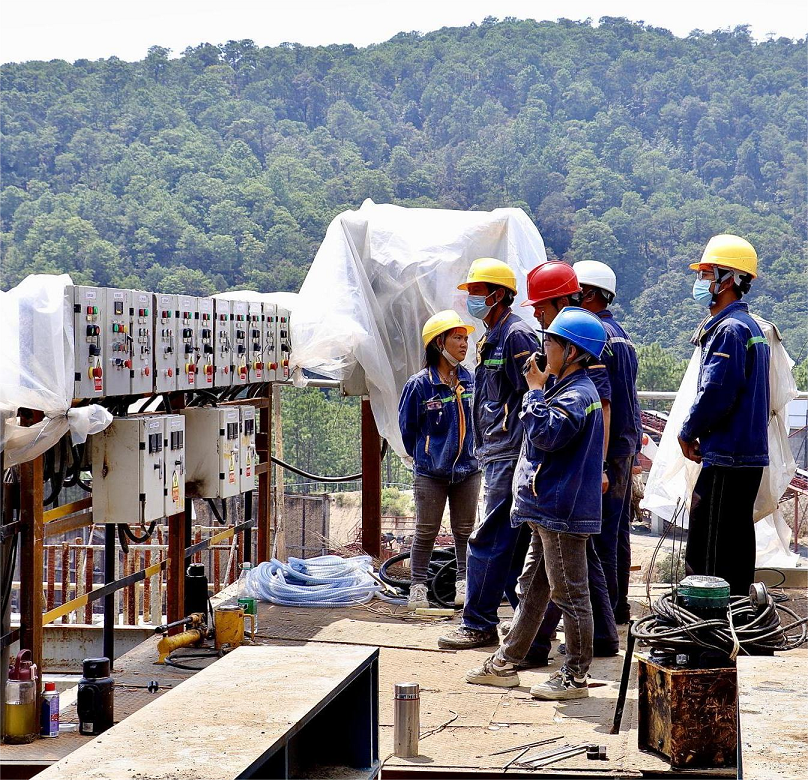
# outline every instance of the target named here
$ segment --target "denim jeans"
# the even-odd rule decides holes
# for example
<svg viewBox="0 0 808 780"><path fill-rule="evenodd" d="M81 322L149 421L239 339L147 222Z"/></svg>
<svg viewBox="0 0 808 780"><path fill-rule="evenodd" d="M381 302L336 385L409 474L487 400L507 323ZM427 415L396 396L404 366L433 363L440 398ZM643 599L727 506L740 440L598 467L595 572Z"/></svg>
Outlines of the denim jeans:
<svg viewBox="0 0 808 780"><path fill-rule="evenodd" d="M513 501L512 482L516 463L515 459L492 461L484 467L484 485L485 515L483 521L469 539L466 600L463 615L463 627L489 632L499 624L498 609L504 593L513 607L517 607L516 583L522 570L529 537L525 527L511 527L510 516Z"/></svg>
<svg viewBox="0 0 808 780"><path fill-rule="evenodd" d="M416 521L415 537L411 548L411 579L413 584L426 582L428 567L437 534L440 528L447 499L449 504L450 522L453 534L457 561L457 580L465 579L468 539L474 527L478 502L481 474L477 472L456 483L452 483L447 480L416 474L414 478L414 490Z"/></svg>
<svg viewBox="0 0 808 780"><path fill-rule="evenodd" d="M530 523L531 535L530 546L523 571L519 579L520 600L509 632L495 654L498 660L513 663L521 661L528 655L551 596L563 614L567 651L565 665L578 679L585 676L591 663L593 644L593 618L588 585L586 548L588 535L551 532L538 524Z"/></svg>
<svg viewBox="0 0 808 780"><path fill-rule="evenodd" d="M612 607L616 609L618 604L627 605L627 598L631 555L630 548L630 522L631 478L633 455L607 459L608 468L609 488L602 498L602 521L601 532L592 538L602 565Z"/></svg>
<svg viewBox="0 0 808 780"><path fill-rule="evenodd" d="M595 549L592 536L590 536L586 545L586 550L588 585L594 625L594 644L601 655L619 650L619 637L607 586L600 560ZM562 612L552 599L547 608L530 652L531 656L545 656L549 655L556 629L562 617Z"/></svg>

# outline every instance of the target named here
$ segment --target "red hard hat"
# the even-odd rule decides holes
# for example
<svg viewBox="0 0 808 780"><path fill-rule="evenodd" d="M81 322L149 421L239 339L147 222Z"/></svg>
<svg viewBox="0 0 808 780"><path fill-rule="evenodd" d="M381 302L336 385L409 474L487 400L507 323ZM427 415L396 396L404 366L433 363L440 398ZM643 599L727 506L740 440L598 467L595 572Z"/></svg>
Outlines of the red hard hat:
<svg viewBox="0 0 808 780"><path fill-rule="evenodd" d="M561 261L547 261L530 271L527 276L527 292L528 298L521 306L531 306L551 299L582 292L573 267Z"/></svg>

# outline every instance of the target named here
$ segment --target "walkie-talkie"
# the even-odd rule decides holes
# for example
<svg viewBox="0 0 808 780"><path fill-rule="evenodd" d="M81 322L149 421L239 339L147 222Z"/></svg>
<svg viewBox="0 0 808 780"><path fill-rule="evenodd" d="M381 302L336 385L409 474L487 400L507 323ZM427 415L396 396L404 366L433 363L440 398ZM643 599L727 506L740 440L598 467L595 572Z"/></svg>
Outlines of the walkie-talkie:
<svg viewBox="0 0 808 780"><path fill-rule="evenodd" d="M540 325L541 327L539 335L540 346L539 350L533 353L528 357L523 370L524 376L529 372L531 359L535 358L537 367L540 372L545 372L547 365L547 359L545 349L545 333L544 314L540 314Z"/></svg>

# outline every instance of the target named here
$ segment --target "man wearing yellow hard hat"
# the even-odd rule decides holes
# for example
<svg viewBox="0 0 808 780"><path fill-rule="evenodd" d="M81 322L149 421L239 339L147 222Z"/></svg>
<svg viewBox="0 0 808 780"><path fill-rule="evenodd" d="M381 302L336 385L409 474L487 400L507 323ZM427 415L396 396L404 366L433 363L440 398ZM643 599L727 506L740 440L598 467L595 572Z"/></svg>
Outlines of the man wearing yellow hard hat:
<svg viewBox="0 0 808 780"><path fill-rule="evenodd" d="M764 468L769 463L767 430L770 406L769 375L769 346L761 329L742 300L757 275L757 257L754 247L743 238L733 235L719 235L710 239L699 262L689 266L698 273L693 288L693 298L709 308L710 316L701 324L694 337L694 342L701 350L697 395L679 434L679 442L684 456L703 465L692 495L685 560L688 573L718 576L728 581L732 595L747 595L754 576L756 546L753 518L753 508Z"/></svg>
<svg viewBox="0 0 808 780"><path fill-rule="evenodd" d="M483 321L487 331L478 344L473 417L475 454L484 472L485 486L485 518L469 539L466 599L462 627L439 638L439 647L459 649L498 644L498 609L504 592L515 609L518 603L515 587L527 550L529 535L511 526L510 517L513 500L512 481L522 442L523 428L519 415L523 397L528 388L523 372L527 360L539 347L537 336L529 325L510 310L517 290L515 273L507 264L495 258L479 258L472 263L466 281L458 287L468 293L467 308L472 317Z"/></svg>
<svg viewBox="0 0 808 780"><path fill-rule="evenodd" d="M456 311L444 310L430 317L423 326L422 337L425 352L423 369L408 379L399 402L399 424L405 449L413 459L416 530L411 552L411 583L408 603L411 609L429 606L426 582L429 563L446 505L448 501L457 562L455 604L461 606L464 602L466 583L466 559L467 543L474 526L481 476L473 451L471 428L471 401L474 391L474 376L461 364L468 350L468 335L476 329L464 323Z"/></svg>

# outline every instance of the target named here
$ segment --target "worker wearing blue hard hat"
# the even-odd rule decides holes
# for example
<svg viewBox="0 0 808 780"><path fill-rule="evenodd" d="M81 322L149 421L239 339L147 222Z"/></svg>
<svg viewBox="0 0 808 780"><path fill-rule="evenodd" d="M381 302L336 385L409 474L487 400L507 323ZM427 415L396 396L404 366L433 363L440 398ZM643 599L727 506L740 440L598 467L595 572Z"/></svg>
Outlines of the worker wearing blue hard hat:
<svg viewBox="0 0 808 780"><path fill-rule="evenodd" d="M531 694L538 699L561 700L588 697L587 676L593 653L593 614L590 600L586 549L589 536L601 530L601 469L604 431L601 400L584 367L601 357L607 335L599 318L580 307L565 307L545 330L546 369L540 371L534 355L530 360L526 378L529 389L523 400L520 414L524 428L524 437L514 479L514 506L510 522L515 526L527 524L531 533L530 547L519 582L520 598L510 629L496 653L465 675L468 683L510 687L519 686L518 666L529 651L551 598L563 613L567 649L565 665L544 683L531 687ZM546 390L551 374L556 378L551 388Z"/></svg>

